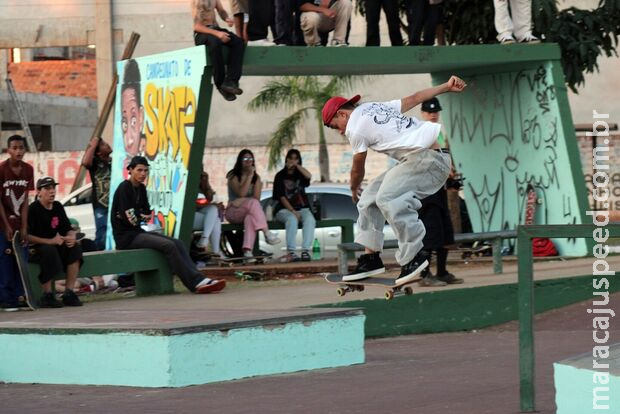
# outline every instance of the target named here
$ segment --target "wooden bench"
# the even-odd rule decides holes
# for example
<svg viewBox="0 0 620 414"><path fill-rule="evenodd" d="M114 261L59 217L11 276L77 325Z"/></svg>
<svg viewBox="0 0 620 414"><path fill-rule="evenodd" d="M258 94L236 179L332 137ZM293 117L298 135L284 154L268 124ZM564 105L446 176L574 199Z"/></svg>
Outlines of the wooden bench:
<svg viewBox="0 0 620 414"><path fill-rule="evenodd" d="M506 231L487 232L477 233L459 233L454 235L455 243L461 243L470 242L491 240L492 244L492 252L494 269L494 273L499 274L503 273L502 256L501 252L503 240L516 238L517 234L515 230L508 230ZM357 251L364 251L364 246L357 243L342 243L338 245L338 268L339 274L348 274L348 260L352 252ZM398 249L398 240L385 240L383 249Z"/></svg>
<svg viewBox="0 0 620 414"><path fill-rule="evenodd" d="M316 228L339 227L341 228L341 243L353 243L354 237L354 225L355 221L351 219L324 219L322 220L316 221ZM243 224L236 224L226 223L222 225L222 231L243 230ZM283 223L276 221L268 221L268 226L270 230L274 230L285 229L285 225ZM258 237L256 240L255 250L257 250L258 242ZM351 259L354 255L352 252L349 256ZM193 232L196 234L200 232ZM302 224L300 223L300 229Z"/></svg>
<svg viewBox="0 0 620 414"><path fill-rule="evenodd" d="M163 254L153 249L136 249L132 250L115 250L88 252L83 254L84 262L77 277L90 277L108 274L129 273L134 273L136 285L136 295L141 296L174 293L173 280L171 272ZM38 278L40 271L40 264L29 262L29 272L34 295L37 300L42 295L42 288ZM65 278L65 274L61 273L56 276L55 280L61 280Z"/></svg>

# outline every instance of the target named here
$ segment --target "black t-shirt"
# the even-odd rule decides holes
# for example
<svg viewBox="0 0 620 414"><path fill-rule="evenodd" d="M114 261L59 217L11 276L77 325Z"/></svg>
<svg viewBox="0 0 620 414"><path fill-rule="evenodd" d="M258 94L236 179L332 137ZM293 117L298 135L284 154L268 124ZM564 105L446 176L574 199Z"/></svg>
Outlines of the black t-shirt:
<svg viewBox="0 0 620 414"><path fill-rule="evenodd" d="M302 175L296 168L292 174L289 174L287 168L284 168L277 173L274 179L273 192L273 196L272 197L275 203L274 208L274 213L284 208L280 201L280 197L284 196L295 210L300 210L303 208L308 208L309 204L307 196L304 189L310 185L310 180Z"/></svg>
<svg viewBox="0 0 620 414"><path fill-rule="evenodd" d="M28 230L29 234L37 237L49 239L55 237L57 233L64 237L72 228L63 206L60 202L54 201L50 210L46 209L38 199L29 205L28 220Z"/></svg>
<svg viewBox="0 0 620 414"><path fill-rule="evenodd" d="M147 197L146 188L142 183L135 188L129 180L125 180L119 185L114 194L112 203L111 222L113 231L113 235L118 249L124 249L128 247L135 235L144 231L141 227L141 214L150 214L151 210Z"/></svg>
<svg viewBox="0 0 620 414"><path fill-rule="evenodd" d="M111 159L105 161L94 155L91 166L88 170L90 173L92 184L93 193L92 202L94 208L102 208L107 209L109 204L110 181L111 173Z"/></svg>

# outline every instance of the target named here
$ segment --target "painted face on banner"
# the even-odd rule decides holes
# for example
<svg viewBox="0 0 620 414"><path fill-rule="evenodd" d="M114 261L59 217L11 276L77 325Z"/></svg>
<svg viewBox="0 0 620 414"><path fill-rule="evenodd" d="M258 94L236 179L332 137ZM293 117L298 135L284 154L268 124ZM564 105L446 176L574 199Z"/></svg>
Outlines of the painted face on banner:
<svg viewBox="0 0 620 414"><path fill-rule="evenodd" d="M142 130L144 118L144 108L138 104L138 100L136 95L136 91L132 88L128 88L122 92L121 101L121 123L125 149L128 156L130 156L138 154L140 150Z"/></svg>

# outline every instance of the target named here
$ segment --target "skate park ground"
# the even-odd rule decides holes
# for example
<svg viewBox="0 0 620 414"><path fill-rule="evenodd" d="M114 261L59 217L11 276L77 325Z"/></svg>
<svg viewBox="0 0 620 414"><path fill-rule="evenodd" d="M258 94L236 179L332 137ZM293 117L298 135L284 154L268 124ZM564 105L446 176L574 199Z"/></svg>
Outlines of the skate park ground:
<svg viewBox="0 0 620 414"><path fill-rule="evenodd" d="M259 377L180 388L163 388L22 384L0 384L0 397L3 413L52 413L69 411L94 413L135 412L294 413L372 413L376 412L409 413L519 413L518 322L465 332L409 335L365 340L366 363L347 367ZM166 311L189 312L200 309L248 311L291 308L382 297L382 289L369 289L359 294L337 297L334 286L326 284L320 276L302 277L310 270L330 271L331 264L326 261L301 267L296 264L279 265L282 279L259 282L231 282L222 294L205 296L185 294L93 302L80 309L41 310L37 312L1 313L0 322L25 323L35 317L77 321L87 316L99 315L98 323L105 324L107 312L124 310L150 312ZM592 316L585 311L592 304L589 300L536 315L536 408L543 413L555 413L552 363L592 350ZM477 286L516 282L516 262L508 260L504 265L504 275L493 275L491 262L451 263L450 270L464 279L466 284L432 289L439 292L457 289L470 289L474 300ZM535 265L535 280L591 273L592 258L574 260L539 261ZM610 295L610 309L620 313L620 293ZM102 349L94 358L114 358L114 349ZM611 323L610 338L619 338L620 328ZM620 263L616 257L610 257L610 268L615 269ZM50 358L62 358L71 364L71 355L50 355ZM219 268L210 272L232 273L231 269ZM429 288L415 288L416 292L427 292Z"/></svg>

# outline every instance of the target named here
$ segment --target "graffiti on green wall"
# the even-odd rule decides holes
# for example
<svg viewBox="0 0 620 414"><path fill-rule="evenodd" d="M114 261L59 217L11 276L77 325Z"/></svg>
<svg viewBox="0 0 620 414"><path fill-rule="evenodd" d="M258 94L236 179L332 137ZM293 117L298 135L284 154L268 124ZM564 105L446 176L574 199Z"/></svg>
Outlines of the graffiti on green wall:
<svg viewBox="0 0 620 414"><path fill-rule="evenodd" d="M533 69L494 74L488 74L467 78L470 93L450 96L444 108L443 120L449 137L456 168L465 178L465 192L469 214L475 231L488 231L513 229L519 224L523 224L527 184L532 184L537 191L539 202L535 217L535 224L560 224L581 223L582 214L579 210L577 198L585 195L577 194L574 179L571 171L566 139L575 140L574 135L565 137L560 111L569 111L569 107L561 108L558 101L549 63ZM554 240L562 255L583 255L586 249L585 241L576 239L560 239Z"/></svg>

